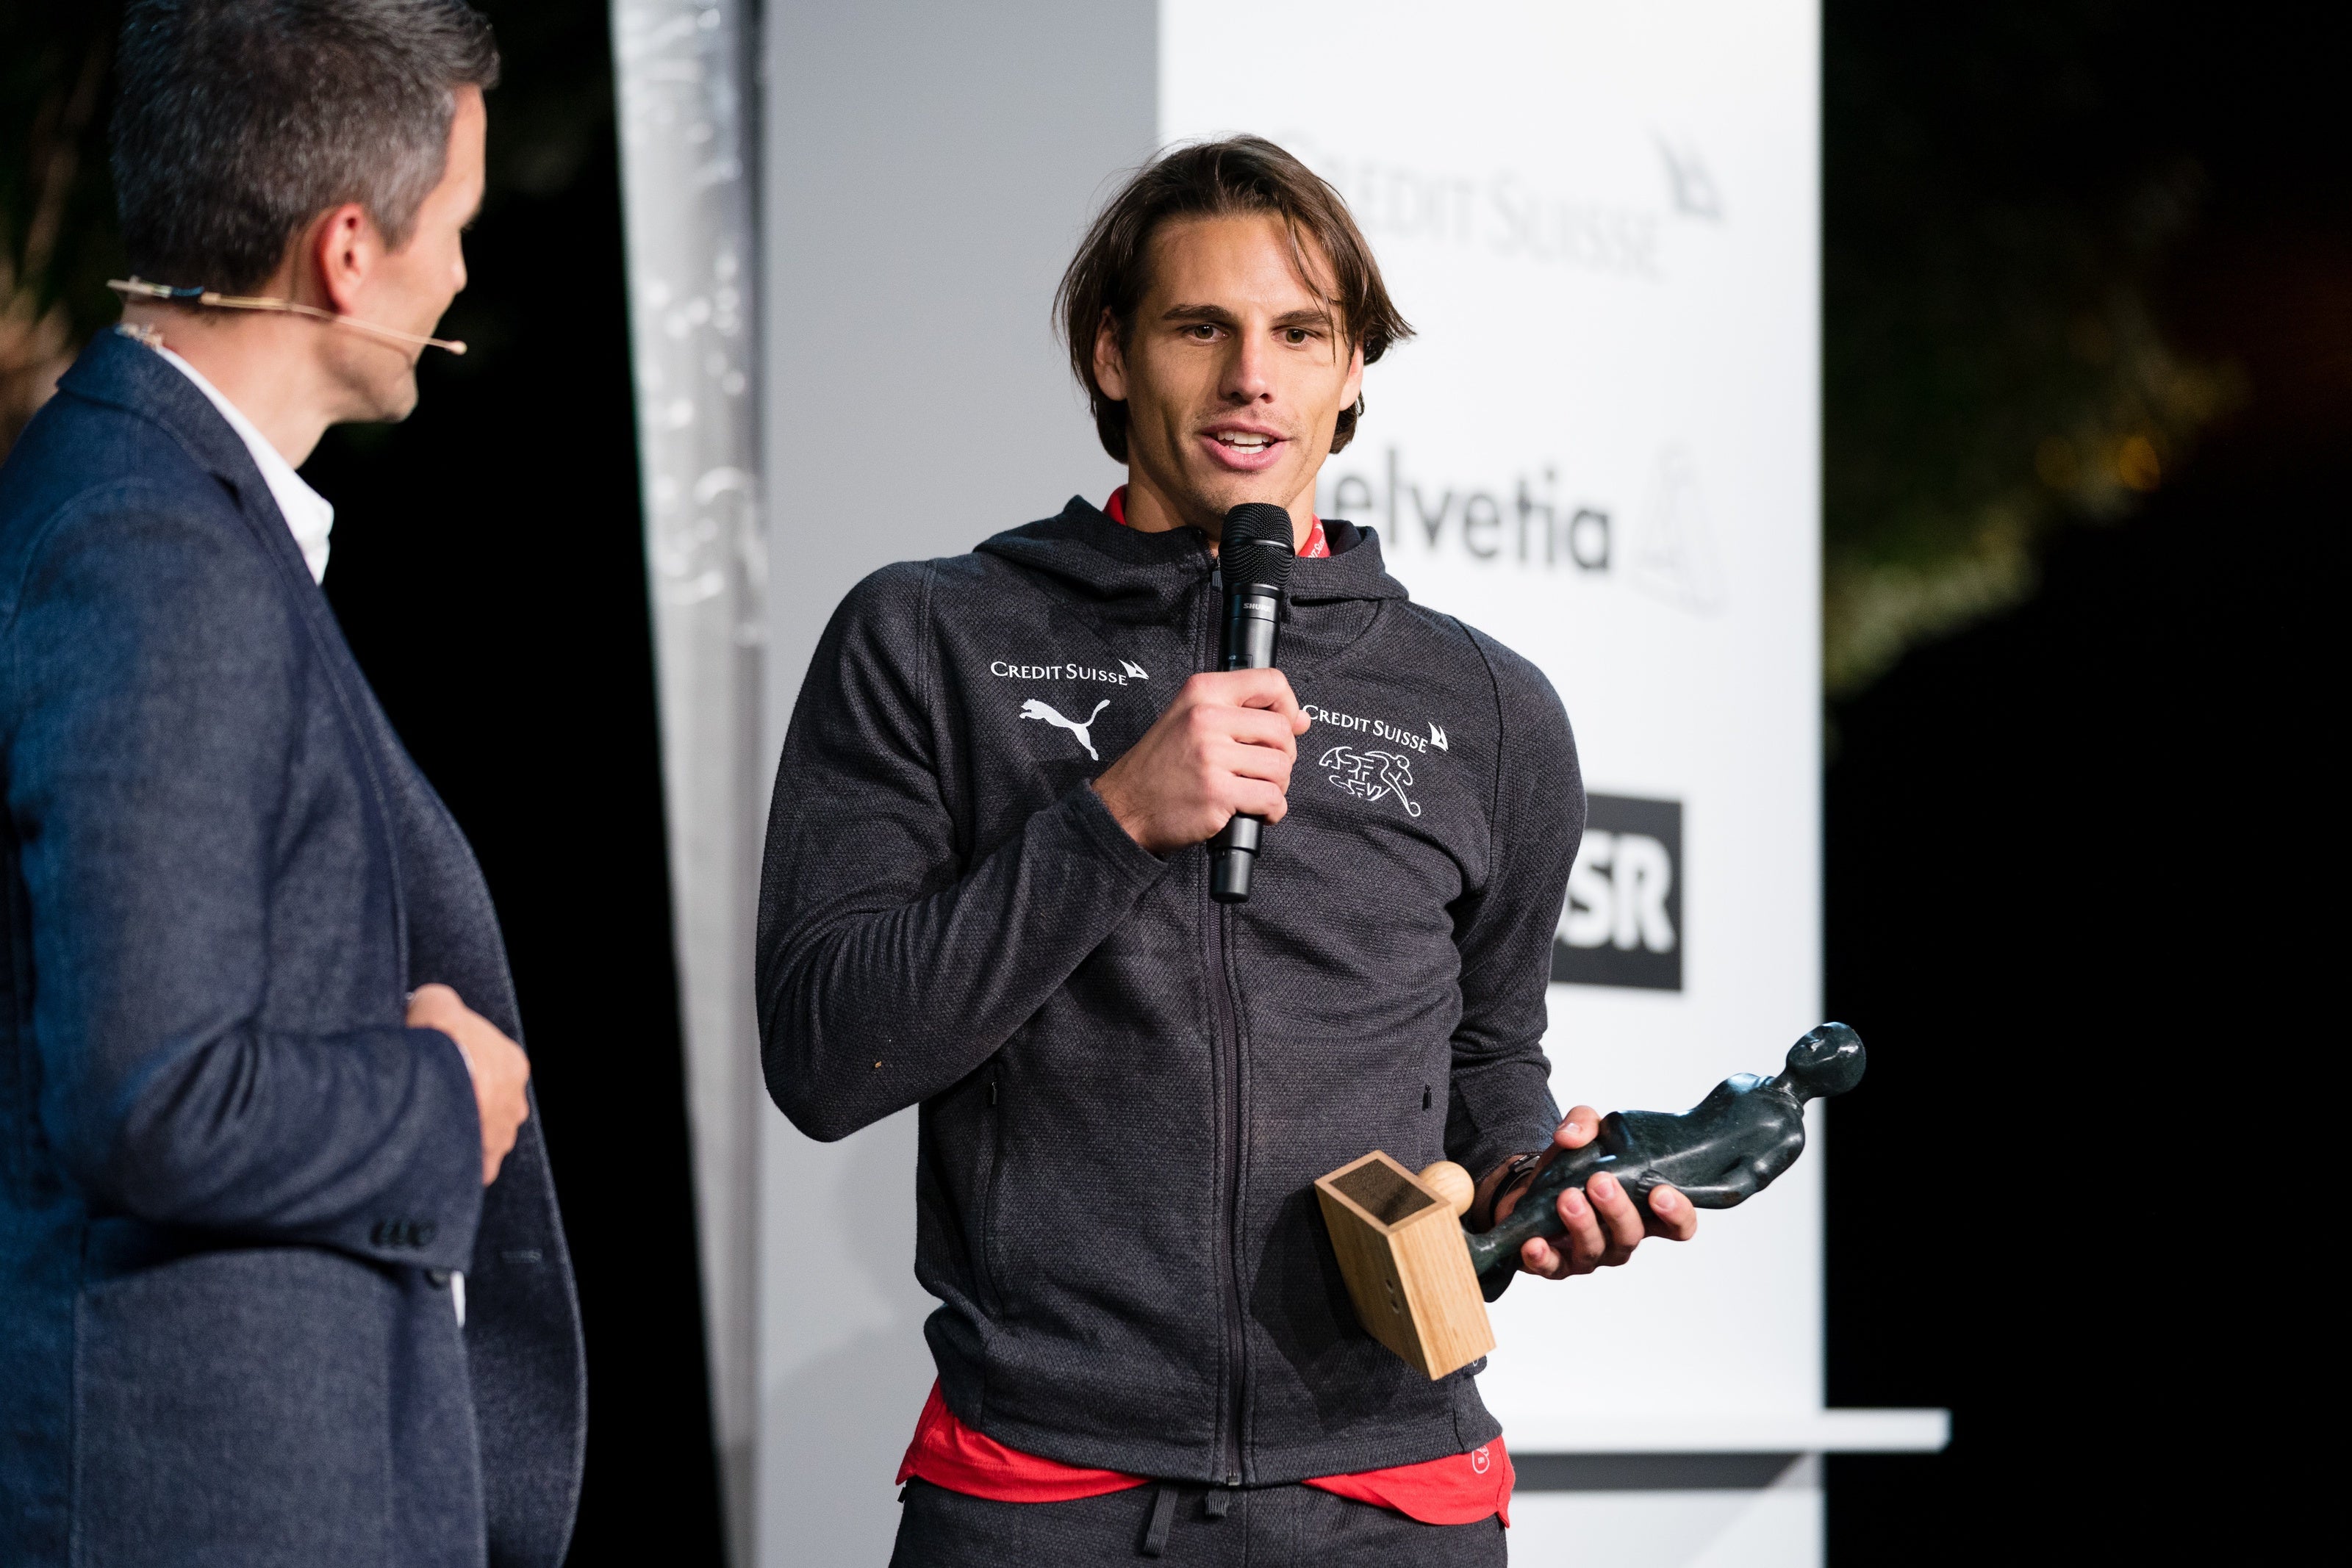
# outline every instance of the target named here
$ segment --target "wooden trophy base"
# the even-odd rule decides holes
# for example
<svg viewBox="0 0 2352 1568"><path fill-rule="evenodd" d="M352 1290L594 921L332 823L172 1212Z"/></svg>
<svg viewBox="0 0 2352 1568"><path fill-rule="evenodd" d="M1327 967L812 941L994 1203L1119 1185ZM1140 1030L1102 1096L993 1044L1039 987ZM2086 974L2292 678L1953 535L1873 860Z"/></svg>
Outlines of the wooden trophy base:
<svg viewBox="0 0 2352 1568"><path fill-rule="evenodd" d="M1483 1299L1456 1218L1468 1203L1468 1180L1459 1167L1442 1163L1418 1177L1381 1151L1374 1151L1316 1181L1315 1186L1337 1258L1362 1325L1370 1334L1434 1381L1486 1354L1495 1345Z"/></svg>

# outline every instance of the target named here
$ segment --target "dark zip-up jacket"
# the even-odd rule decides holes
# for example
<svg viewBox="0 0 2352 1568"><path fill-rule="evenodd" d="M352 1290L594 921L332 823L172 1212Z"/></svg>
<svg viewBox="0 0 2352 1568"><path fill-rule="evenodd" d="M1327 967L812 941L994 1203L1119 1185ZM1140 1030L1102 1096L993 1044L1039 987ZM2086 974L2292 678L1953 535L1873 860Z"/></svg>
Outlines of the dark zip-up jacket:
<svg viewBox="0 0 2352 1568"><path fill-rule="evenodd" d="M1560 703L1533 665L1458 622L1410 602L1368 529L1328 522L1332 556L1297 562L1279 662L1312 721L1245 905L1213 904L1202 850L1155 857L1130 840L1089 786L1217 654L1215 562L1201 532L1136 533L1076 498L1055 517L994 537L968 556L885 568L851 592L818 645L787 736L772 810L757 944L761 1040L770 1092L803 1132L832 1140L919 1103L918 1278L941 1303L926 1325L948 1404L964 1422L1023 1451L1154 1477L1258 1485L1409 1463L1470 1449L1497 1435L1467 1369L1433 1385L1359 1329L1311 1194L1314 1178L1376 1146L1414 1168L1443 1155L1481 1174L1515 1152L1544 1147L1558 1120L1542 1049L1549 951L1585 810L1574 746Z"/></svg>

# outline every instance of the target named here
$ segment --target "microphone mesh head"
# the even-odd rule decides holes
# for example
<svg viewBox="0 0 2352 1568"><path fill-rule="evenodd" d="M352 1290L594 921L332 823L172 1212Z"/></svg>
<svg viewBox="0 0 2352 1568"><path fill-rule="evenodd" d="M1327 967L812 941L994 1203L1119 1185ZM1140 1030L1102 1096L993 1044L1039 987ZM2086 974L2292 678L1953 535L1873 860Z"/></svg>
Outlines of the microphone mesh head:
<svg viewBox="0 0 2352 1568"><path fill-rule="evenodd" d="M1280 591L1286 588L1295 559L1292 520L1286 508L1265 503L1247 503L1230 509L1223 524L1220 554L1223 575L1228 584L1255 583Z"/></svg>

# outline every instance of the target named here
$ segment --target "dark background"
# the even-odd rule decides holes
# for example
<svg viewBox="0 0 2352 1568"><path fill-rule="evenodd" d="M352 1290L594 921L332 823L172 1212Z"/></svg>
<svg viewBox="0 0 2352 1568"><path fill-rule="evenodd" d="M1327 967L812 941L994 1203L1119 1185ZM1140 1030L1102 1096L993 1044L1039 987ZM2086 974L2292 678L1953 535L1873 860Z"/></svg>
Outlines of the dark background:
<svg viewBox="0 0 2352 1568"><path fill-rule="evenodd" d="M1828 1145L1830 1402L1953 1408L1947 1454L1830 1460L1831 1561L1840 1564L2276 1554L2260 1499L2304 1464L2247 1439L2256 1402L2292 1399L2313 1375L2299 1295L2301 1106L2320 1092L2321 1045L2286 1002L2318 962L2339 838L2313 758L2330 723L2316 658L2323 594L2339 581L2352 464L2352 235L2336 39L2312 9L2006 1L1954 9L1831 0L1824 12L1827 970L1830 1007L1873 1042L1870 1082L1837 1108ZM631 408L606 18L593 5L490 0L508 68L492 104L491 187L448 330L474 352L426 361L422 410L401 427L335 431L305 472L339 508L328 593L397 726L478 847L508 928L587 1320L593 1391L587 1484L574 1562L716 1561L719 1536L703 1365ZM104 54L113 7L24 0L0 19L0 443L73 345L115 315L102 279L120 271L103 165Z"/></svg>
<svg viewBox="0 0 2352 1568"><path fill-rule="evenodd" d="M2341 594L2352 464L2352 210L2341 82L2322 80L2347 54L2315 8L2032 5L1949 8L1832 2L1825 57L1829 486L1854 489L1907 437L1885 405L1993 431L2082 364L2075 340L2053 371L2016 368L2037 324L2025 249L2053 252L2093 310L2129 290L2172 355L2210 366L2228 395L2211 417L2169 443L2164 479L2126 510L2054 516L2036 544L2038 591L1963 632L1919 643L1871 685L1832 702L1826 784L1828 1004L1872 1043L1871 1079L1829 1123L1829 1393L1832 1406L1949 1406L1952 1447L1935 1458L1845 1457L1827 1462L1833 1564L2290 1559L2279 1539L2315 1462L2282 1431L2315 1372L2299 1105L2324 1103L2329 1064L2292 998L2315 991L2340 864L2337 801L2317 766L2328 728L2319 630ZM2158 182L2186 207L2161 244L2132 229Z"/></svg>

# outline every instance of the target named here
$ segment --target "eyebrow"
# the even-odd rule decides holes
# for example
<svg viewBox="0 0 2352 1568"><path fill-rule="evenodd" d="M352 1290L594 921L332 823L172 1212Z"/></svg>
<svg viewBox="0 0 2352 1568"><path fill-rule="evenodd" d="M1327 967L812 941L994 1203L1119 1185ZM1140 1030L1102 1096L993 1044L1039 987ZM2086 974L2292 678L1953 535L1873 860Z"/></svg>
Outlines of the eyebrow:
<svg viewBox="0 0 2352 1568"><path fill-rule="evenodd" d="M1170 322L1201 322L1229 326L1237 324L1237 318L1225 308L1212 304L1189 304L1180 303L1164 311L1160 319ZM1334 323L1333 314L1328 309L1309 308L1286 312L1273 320L1272 325L1277 331L1301 327L1310 327L1331 329Z"/></svg>
<svg viewBox="0 0 2352 1568"><path fill-rule="evenodd" d="M1178 303L1164 311L1161 319L1166 321L1199 321L1228 325L1234 324L1237 320L1232 312L1220 306L1209 304L1191 304Z"/></svg>

